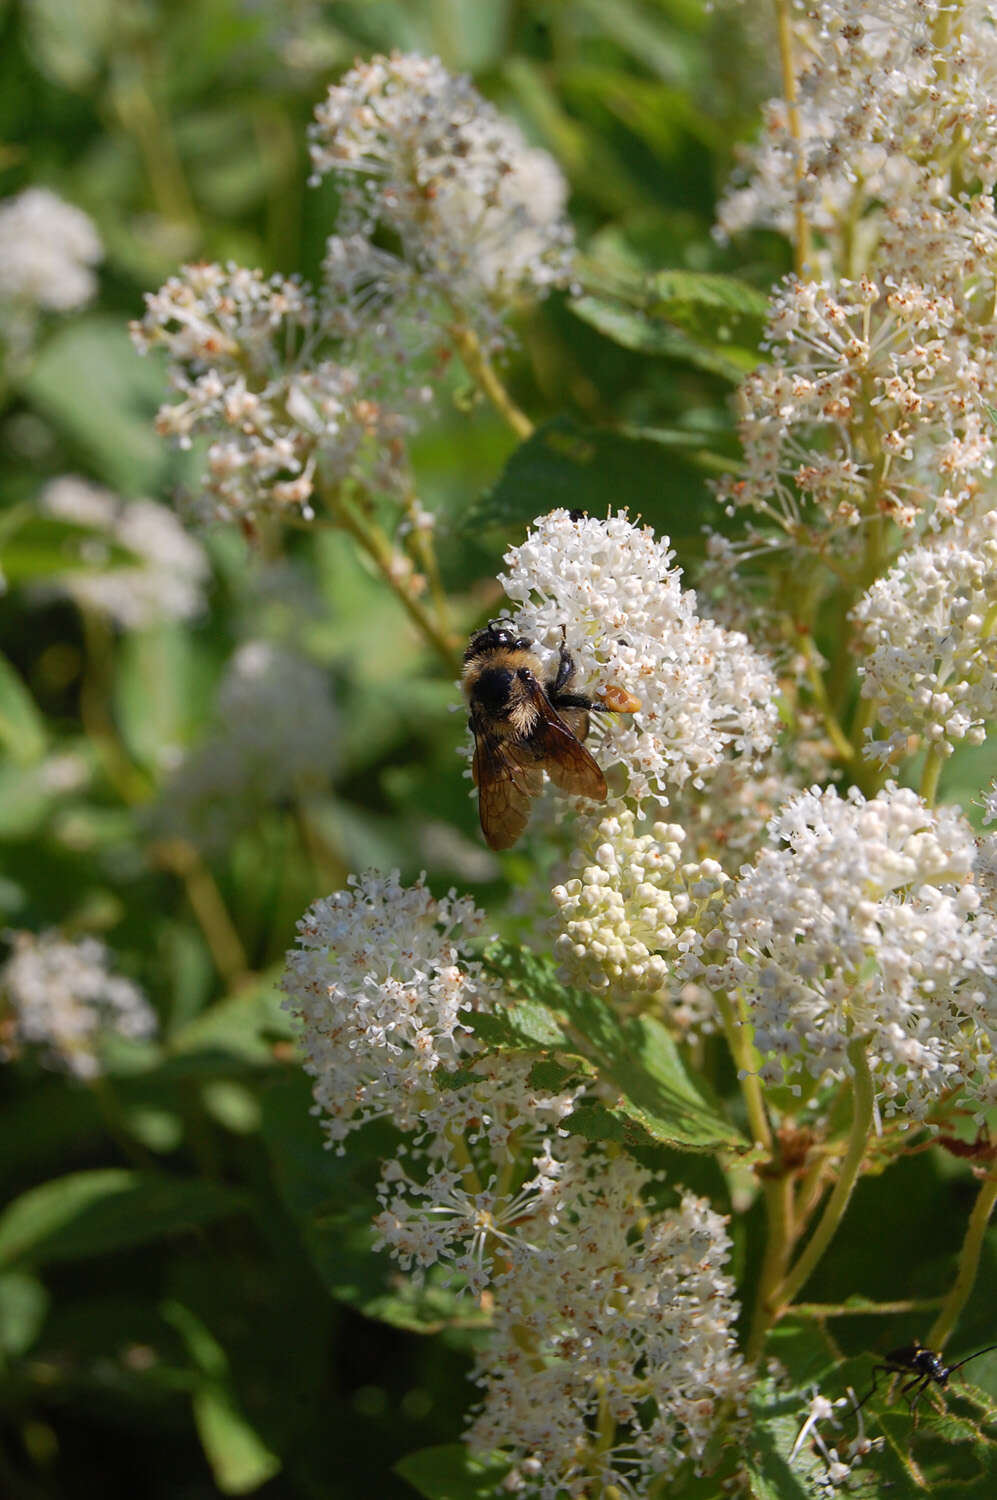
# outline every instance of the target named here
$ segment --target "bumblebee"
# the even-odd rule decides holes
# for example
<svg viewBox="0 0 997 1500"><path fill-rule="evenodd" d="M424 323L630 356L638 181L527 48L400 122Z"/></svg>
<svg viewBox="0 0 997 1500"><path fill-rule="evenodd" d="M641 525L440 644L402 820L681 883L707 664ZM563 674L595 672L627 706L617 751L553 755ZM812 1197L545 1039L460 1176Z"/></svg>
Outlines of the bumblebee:
<svg viewBox="0 0 997 1500"><path fill-rule="evenodd" d="M608 796L604 774L584 744L591 711L620 711L616 702L599 703L570 689L576 668L563 643L555 676L545 682L531 640L516 635L509 621L496 621L474 635L465 651L462 684L469 706L469 724L475 739L472 774L478 793L480 822L486 843L497 851L514 845L528 822L533 798L542 791L544 770L561 791L602 802ZM624 694L638 708L640 702Z"/></svg>

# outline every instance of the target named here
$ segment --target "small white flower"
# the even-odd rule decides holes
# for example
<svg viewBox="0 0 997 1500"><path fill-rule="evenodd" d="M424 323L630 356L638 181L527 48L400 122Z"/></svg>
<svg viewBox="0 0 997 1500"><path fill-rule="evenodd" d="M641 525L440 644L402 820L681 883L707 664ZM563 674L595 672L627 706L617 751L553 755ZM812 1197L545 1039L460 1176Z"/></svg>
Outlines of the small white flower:
<svg viewBox="0 0 997 1500"><path fill-rule="evenodd" d="M39 1045L47 1063L88 1081L102 1073L101 1043L110 1034L141 1040L156 1035L156 1016L139 988L129 980L110 972L111 956L104 944L91 936L68 942L55 930L36 935L26 932L13 933L14 949L0 973L0 992L6 995L12 1011L14 1045L8 1048L8 1056L22 1045Z"/></svg>
<svg viewBox="0 0 997 1500"><path fill-rule="evenodd" d="M21 303L27 307L66 313L89 302L98 288L93 268L103 258L103 247L92 220L82 211L45 188L34 187L0 203L0 304Z"/></svg>
<svg viewBox="0 0 997 1500"><path fill-rule="evenodd" d="M132 339L141 353L164 346L171 357L170 380L181 399L159 409L156 430L187 448L198 433L212 437L203 481L209 500L203 507L209 517L247 516L294 507L309 513L316 483L337 484L353 474L377 487L396 492L406 474L404 440L413 425L413 413L426 405L424 385L408 385L396 373L387 381L384 369L396 370L387 349L380 366L370 361L362 369L328 357L324 330L313 295L296 281L235 267L206 264L187 267L148 298L145 317L131 325Z"/></svg>

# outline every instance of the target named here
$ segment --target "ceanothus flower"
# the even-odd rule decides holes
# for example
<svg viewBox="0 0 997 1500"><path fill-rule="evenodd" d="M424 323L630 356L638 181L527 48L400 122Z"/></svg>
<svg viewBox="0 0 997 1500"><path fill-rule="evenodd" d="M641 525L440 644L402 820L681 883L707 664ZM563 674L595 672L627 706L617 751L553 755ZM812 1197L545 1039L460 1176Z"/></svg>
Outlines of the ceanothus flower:
<svg viewBox="0 0 997 1500"><path fill-rule="evenodd" d="M930 810L912 790L890 785L869 801L853 788L843 798L833 789L813 788L790 801L771 822L772 847L764 850L734 885L714 940L726 947L726 957L694 973L711 988L740 993L747 1004L757 1047L768 1059L762 1073L773 1081L846 1076L851 1070L849 1042L865 1038L876 1095L886 1111L921 1118L942 1094L960 1089L982 1113L997 1100L997 922L973 873L977 852L972 830L958 809Z"/></svg>
<svg viewBox="0 0 997 1500"><path fill-rule="evenodd" d="M734 753L752 762L770 748L777 726L776 680L768 665L741 633L727 630L697 612L696 593L683 589L667 538L656 538L650 527L634 525L624 511L605 518L575 517L560 508L537 520L525 541L505 554L507 571L499 578L513 606L513 626L554 660L562 639L578 667L577 688L598 700L599 692L614 684L640 700L642 707L634 715L593 715L598 758L606 771L618 762L626 771L626 795L639 803L650 796L667 800L668 791L690 781L698 787Z"/></svg>
<svg viewBox="0 0 997 1500"><path fill-rule="evenodd" d="M111 971L111 956L104 943L90 936L70 941L54 930L35 935L24 931L13 933L13 952L0 971L0 995L5 996L11 1009L12 1032L4 1053L11 1057L25 1045L40 1046L45 1063L89 1082L103 1074L102 1044L111 1034L138 1041L153 1037L157 1029L157 1017L140 989L132 981Z"/></svg>
<svg viewBox="0 0 997 1500"><path fill-rule="evenodd" d="M311 132L315 180L333 171L342 197L337 236L330 243L334 274L340 278L349 262L351 279L377 301L417 299L426 313L431 299L437 302L436 321L458 318L481 324L492 345L502 344L501 314L518 296L538 296L568 281L572 233L563 213L568 190L556 162L543 150L528 146L518 128L479 94L467 77L451 75L437 59L395 53L355 64L319 105ZM391 257L373 243L377 229L386 229L398 240L399 254Z"/></svg>
<svg viewBox="0 0 997 1500"><path fill-rule="evenodd" d="M902 553L890 571L875 581L851 613L867 653L859 664L863 696L873 701L878 722L889 732L885 740L868 740L865 753L885 761L896 750L905 750L909 735L921 735L929 748L948 756L958 743L981 744L997 711L997 512L990 511L978 520L955 526Z"/></svg>

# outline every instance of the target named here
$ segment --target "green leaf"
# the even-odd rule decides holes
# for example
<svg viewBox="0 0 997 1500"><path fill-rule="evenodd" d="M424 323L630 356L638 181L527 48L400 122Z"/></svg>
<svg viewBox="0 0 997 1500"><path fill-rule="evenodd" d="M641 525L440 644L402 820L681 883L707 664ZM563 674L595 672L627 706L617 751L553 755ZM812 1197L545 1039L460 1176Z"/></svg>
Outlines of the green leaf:
<svg viewBox="0 0 997 1500"><path fill-rule="evenodd" d="M685 1149L706 1151L746 1147L747 1143L701 1084L688 1073L675 1043L665 1027L649 1016L623 1020L599 997L560 985L551 962L511 944L497 944L487 951L486 962L518 1002L510 1014L510 1029L500 1043L526 1049L545 1048L579 1058L590 1074L610 1085L618 1098L612 1107L590 1106L569 1119L566 1126L594 1139L616 1139L631 1145L659 1143ZM516 1018L526 1002L530 1004L527 1029Z"/></svg>
<svg viewBox="0 0 997 1500"><path fill-rule="evenodd" d="M22 767L38 761L45 752L47 738L43 718L34 701L16 670L4 654L0 653L0 741L16 763Z"/></svg>
<svg viewBox="0 0 997 1500"><path fill-rule="evenodd" d="M603 516L609 506L627 505L673 537L701 528L712 516L717 519L720 513L701 481L676 482L676 468L683 460L692 467L730 467L730 463L709 452L706 436L696 433L666 439L625 430L583 429L563 415L540 427L511 455L495 487L468 510L462 528L472 534L483 528L519 526L560 506ZM690 504L690 485L696 486Z"/></svg>
<svg viewBox="0 0 997 1500"><path fill-rule="evenodd" d="M40 71L56 83L70 89L82 90L93 83L102 64L103 56L112 37L116 20L114 0L87 0L82 4L77 0L22 0L29 49Z"/></svg>
<svg viewBox="0 0 997 1500"><path fill-rule="evenodd" d="M203 1322L189 1308L171 1301L162 1308L163 1316L180 1334L192 1359L204 1377L195 1388L192 1399L195 1421L201 1442L219 1488L224 1494L244 1494L258 1488L282 1468L281 1459L269 1449L246 1419L231 1388L228 1358L223 1349Z"/></svg>
<svg viewBox="0 0 997 1500"><path fill-rule="evenodd" d="M290 1040L295 1034L290 1015L282 1009L282 992L277 988L278 972L272 971L234 994L217 1002L172 1034L169 1040L166 1071L179 1073L202 1072L209 1075L247 1066L271 1066L274 1062L274 1044Z"/></svg>
<svg viewBox="0 0 997 1500"><path fill-rule="evenodd" d="M591 265L585 278L587 294L569 304L576 315L621 346L651 356L661 356L692 364L736 383L760 362L759 346L764 330L768 306L766 297L754 287L726 274L678 269L659 270L646 275L627 274L617 261L609 266Z"/></svg>
<svg viewBox="0 0 997 1500"><path fill-rule="evenodd" d="M113 488L132 495L155 489L168 464L168 450L153 429L153 415L167 393L162 372L156 362L142 359L133 348L120 318L95 315L74 320L55 331L39 352L23 384L24 394L89 454L97 476Z"/></svg>
<svg viewBox="0 0 997 1500"><path fill-rule="evenodd" d="M49 1297L45 1288L37 1278L25 1272L10 1271L0 1275L0 1350L11 1356L20 1356L33 1346L44 1321L49 1305Z"/></svg>
<svg viewBox="0 0 997 1500"><path fill-rule="evenodd" d="M74 1173L42 1184L14 1200L0 1218L0 1266L54 1263L117 1251L191 1229L244 1210L246 1195L232 1188L205 1181L169 1177L120 1169L104 1169Z"/></svg>
<svg viewBox="0 0 997 1500"><path fill-rule="evenodd" d="M425 1448L405 1457L395 1465L395 1471L410 1483L427 1500L493 1500L501 1491L502 1482L510 1467L510 1459L500 1456L486 1458L473 1456L465 1444L457 1443Z"/></svg>
<svg viewBox="0 0 997 1500"><path fill-rule="evenodd" d="M136 556L111 540L106 531L83 526L29 510L18 523L6 526L0 556L5 577L13 585L57 579L75 571L94 571L95 564L85 545L88 541L98 546L102 569L117 566L136 566Z"/></svg>
<svg viewBox="0 0 997 1500"><path fill-rule="evenodd" d="M671 320L662 307L655 309L635 307L622 300L601 296L585 295L569 304L574 314L620 346L651 356L662 357L689 364L736 384L760 362L757 350L691 333L679 325L673 312Z"/></svg>

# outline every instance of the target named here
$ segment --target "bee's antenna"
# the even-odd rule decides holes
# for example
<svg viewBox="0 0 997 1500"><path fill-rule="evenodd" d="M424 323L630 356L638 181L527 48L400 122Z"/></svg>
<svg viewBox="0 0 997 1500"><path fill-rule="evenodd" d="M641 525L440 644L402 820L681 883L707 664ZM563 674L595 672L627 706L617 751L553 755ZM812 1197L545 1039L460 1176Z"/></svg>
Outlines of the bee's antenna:
<svg viewBox="0 0 997 1500"><path fill-rule="evenodd" d="M997 1349L997 1342L980 1350L949 1367L948 1374L949 1376L967 1363L972 1361L986 1353Z"/></svg>

